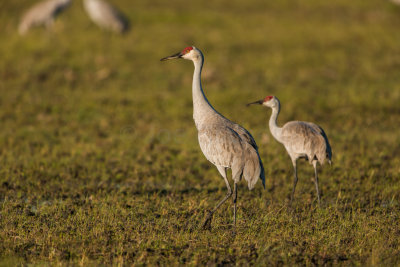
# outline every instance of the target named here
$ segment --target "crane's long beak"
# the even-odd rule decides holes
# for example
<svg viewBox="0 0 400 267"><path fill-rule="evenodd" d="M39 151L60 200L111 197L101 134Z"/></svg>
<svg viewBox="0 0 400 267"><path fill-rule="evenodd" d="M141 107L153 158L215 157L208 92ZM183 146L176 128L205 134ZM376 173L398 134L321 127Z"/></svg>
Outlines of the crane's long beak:
<svg viewBox="0 0 400 267"><path fill-rule="evenodd" d="M178 52L180 53L177 53L173 55L165 57L161 59L160 60L160 61L164 61L174 59L181 58L183 56L182 52Z"/></svg>
<svg viewBox="0 0 400 267"><path fill-rule="evenodd" d="M257 101L246 104L248 105L245 106L249 106L253 104L258 104L262 105L263 104L263 100L259 100Z"/></svg>

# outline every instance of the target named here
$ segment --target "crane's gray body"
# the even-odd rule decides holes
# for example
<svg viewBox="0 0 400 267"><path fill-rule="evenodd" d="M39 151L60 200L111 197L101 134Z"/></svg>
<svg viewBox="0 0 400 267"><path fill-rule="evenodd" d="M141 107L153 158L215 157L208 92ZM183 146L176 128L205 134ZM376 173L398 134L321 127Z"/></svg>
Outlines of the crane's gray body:
<svg viewBox="0 0 400 267"><path fill-rule="evenodd" d="M23 35L29 31L29 29L35 26L44 26L49 27L54 23L54 18L70 4L72 0L46 0L48 1L43 1L36 4L29 9L22 17L18 30L21 35Z"/></svg>
<svg viewBox="0 0 400 267"><path fill-rule="evenodd" d="M113 6L104 0L84 0L83 2L85 10L92 21L101 28L112 31L116 32L121 33L127 30L129 25L126 17L122 15L122 13Z"/></svg>
<svg viewBox="0 0 400 267"><path fill-rule="evenodd" d="M292 160L296 160L299 158L306 158L311 165L316 159L322 166L326 160L331 161L332 154L330 145L327 137L325 133L321 127L315 124L310 122L296 121L292 121L287 123L282 127L282 131L279 142L283 144Z"/></svg>
<svg viewBox="0 0 400 267"><path fill-rule="evenodd" d="M198 128L198 137L200 148L207 159L221 170L221 168L228 168L232 169L232 178L237 184L243 176L248 184L249 189L253 189L253 188L260 177L264 186L265 182L264 172L261 160L258 153L258 149L252 136L243 128L239 125L232 122L224 118L219 117L215 117L209 125ZM227 173L221 173L224 177Z"/></svg>

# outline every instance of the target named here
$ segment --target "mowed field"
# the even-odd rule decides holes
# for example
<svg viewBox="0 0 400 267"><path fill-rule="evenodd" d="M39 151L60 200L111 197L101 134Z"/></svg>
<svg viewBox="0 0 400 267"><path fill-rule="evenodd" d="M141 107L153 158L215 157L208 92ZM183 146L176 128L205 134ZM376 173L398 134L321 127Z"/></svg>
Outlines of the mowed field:
<svg viewBox="0 0 400 267"><path fill-rule="evenodd" d="M131 31L122 36L102 31L90 22L83 10L81 1L77 0L57 19L52 30L35 29L22 38L17 33L18 18L34 1L15 0L0 2L0 266L31 263L41 265L128 265L132 264L271 265L400 265L400 7L378 0L291 1L231 0L204 1L112 0L131 20ZM193 63L181 60L160 62L160 58L178 52L188 45L194 45L204 52L203 87L209 100L219 112L248 129L257 141L266 172L266 190L259 182L252 192L242 180L238 192L238 224L232 226L233 206L229 200L215 214L211 231L200 230L206 214L226 193L226 187L216 168L205 159L199 147L192 112L191 88ZM260 99L268 95L276 95L281 101L280 125L290 120L312 121L324 127L332 145L333 165L320 168L321 208L317 205L312 166L303 160L299 161L299 179L293 207L288 207L293 177L291 161L283 147L272 138L268 128L269 110L259 106L245 107L246 103Z"/></svg>

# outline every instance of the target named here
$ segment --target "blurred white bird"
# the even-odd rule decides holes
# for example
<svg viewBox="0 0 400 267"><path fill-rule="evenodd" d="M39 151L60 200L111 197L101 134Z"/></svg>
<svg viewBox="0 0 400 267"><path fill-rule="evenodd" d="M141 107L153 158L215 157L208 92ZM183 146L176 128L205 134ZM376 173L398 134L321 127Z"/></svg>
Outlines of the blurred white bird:
<svg viewBox="0 0 400 267"><path fill-rule="evenodd" d="M120 33L125 32L128 28L128 21L124 15L118 10L113 6L104 0L83 0L84 7L88 15L93 22L100 27L104 29L109 30Z"/></svg>
<svg viewBox="0 0 400 267"><path fill-rule="evenodd" d="M70 4L72 0L48 0L37 3L28 10L26 12L22 17L18 30L21 36L25 34L29 31L29 29L35 26L44 26L48 28L52 26L53 23L56 16L66 8Z"/></svg>

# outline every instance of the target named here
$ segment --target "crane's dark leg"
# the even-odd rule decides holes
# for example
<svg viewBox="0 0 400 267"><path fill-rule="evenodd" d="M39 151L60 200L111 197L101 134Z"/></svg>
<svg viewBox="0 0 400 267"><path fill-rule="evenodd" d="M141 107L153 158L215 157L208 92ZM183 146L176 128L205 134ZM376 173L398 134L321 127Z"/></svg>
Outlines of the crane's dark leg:
<svg viewBox="0 0 400 267"><path fill-rule="evenodd" d="M293 161L292 159L294 170L294 178L292 191L291 196L290 205L291 207L294 197L294 195L296 187L298 181L297 170L297 166L296 159L294 159Z"/></svg>
<svg viewBox="0 0 400 267"><path fill-rule="evenodd" d="M237 184L235 181L234 186L233 195L234 211L234 224L236 227L236 215L237 205L236 207L237 199Z"/></svg>
<svg viewBox="0 0 400 267"><path fill-rule="evenodd" d="M315 180L314 180L316 188L318 200L318 204L320 207L320 194L318 184L318 180L317 165L317 161L313 161L313 163L315 174Z"/></svg>
<svg viewBox="0 0 400 267"><path fill-rule="evenodd" d="M220 201L212 211L210 211L205 220L203 224L203 228L206 229L210 229L211 227L211 222L213 214L226 200L232 196L232 190L229 184L228 180L226 176L226 172L225 170L225 175L223 175L228 191L226 196Z"/></svg>

